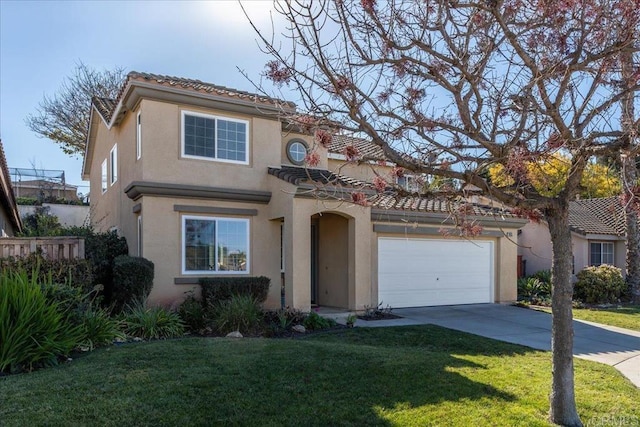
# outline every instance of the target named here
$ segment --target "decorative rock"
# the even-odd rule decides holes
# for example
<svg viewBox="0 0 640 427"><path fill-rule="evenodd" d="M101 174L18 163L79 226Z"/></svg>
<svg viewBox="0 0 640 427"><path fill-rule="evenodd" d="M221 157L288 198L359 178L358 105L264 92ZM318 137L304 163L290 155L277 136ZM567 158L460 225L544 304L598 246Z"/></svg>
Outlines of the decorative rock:
<svg viewBox="0 0 640 427"><path fill-rule="evenodd" d="M296 325L292 327L292 331L299 333L306 333L306 328L302 325Z"/></svg>
<svg viewBox="0 0 640 427"><path fill-rule="evenodd" d="M135 342L140 342L145 341L142 338L138 337L134 337L133 340Z"/></svg>
<svg viewBox="0 0 640 427"><path fill-rule="evenodd" d="M243 338L243 335L238 331L234 331L227 334L226 337L237 338Z"/></svg>

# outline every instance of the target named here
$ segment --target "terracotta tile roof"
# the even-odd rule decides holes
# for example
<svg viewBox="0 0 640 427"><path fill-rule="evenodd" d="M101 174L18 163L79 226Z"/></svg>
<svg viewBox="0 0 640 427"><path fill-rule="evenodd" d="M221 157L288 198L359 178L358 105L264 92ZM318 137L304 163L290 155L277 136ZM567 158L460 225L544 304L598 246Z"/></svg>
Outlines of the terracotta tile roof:
<svg viewBox="0 0 640 427"><path fill-rule="evenodd" d="M117 106L131 83L138 82L144 82L166 87L184 89L198 93L207 94L225 97L231 100L238 100L243 101L276 107L283 107L289 109L295 108L295 104L289 101L279 99L204 82L199 80L156 74L132 71L127 74L126 80L115 99L100 98L94 97L93 102L105 121L110 122Z"/></svg>
<svg viewBox="0 0 640 427"><path fill-rule="evenodd" d="M115 110L117 103L113 100L108 98L96 97L92 97L92 103L94 107L95 107L106 122L109 123L111 120L112 115Z"/></svg>
<svg viewBox="0 0 640 427"><path fill-rule="evenodd" d="M133 80L150 82L164 86L177 87L192 90L197 92L208 93L253 102L278 106L282 106L295 107L295 103L254 93L238 90L200 81L200 80L140 72L133 72L128 73L127 81Z"/></svg>
<svg viewBox="0 0 640 427"><path fill-rule="evenodd" d="M570 226L573 231L583 234L601 234L623 236L626 234L626 228L624 211L619 199L615 197L605 198L587 199L572 201L569 206L569 218Z"/></svg>
<svg viewBox="0 0 640 427"><path fill-rule="evenodd" d="M342 175L335 174L329 170L315 169L306 169L301 167L283 166L279 168L269 168L268 173L280 179L295 185L310 184L329 185L338 186L347 191L354 190L366 192L371 207L380 209L391 210L449 214L464 208L466 215L479 216L499 216L507 218L519 218L515 215L502 209L470 203L448 199L444 197L400 196L393 194L377 194L369 183Z"/></svg>
<svg viewBox="0 0 640 427"><path fill-rule="evenodd" d="M381 148L368 140L361 138L336 134L332 136L332 140L328 147L328 152L339 154L343 154L345 147L352 145L357 148L361 156L373 159L374 160L385 160L384 154Z"/></svg>

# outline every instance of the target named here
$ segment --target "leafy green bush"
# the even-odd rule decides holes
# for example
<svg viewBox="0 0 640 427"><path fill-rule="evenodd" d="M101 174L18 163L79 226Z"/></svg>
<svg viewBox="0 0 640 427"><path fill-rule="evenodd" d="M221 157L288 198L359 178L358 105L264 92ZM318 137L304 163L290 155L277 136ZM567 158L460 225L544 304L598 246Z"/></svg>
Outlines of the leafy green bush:
<svg viewBox="0 0 640 427"><path fill-rule="evenodd" d="M179 307L178 314L185 324L188 330L194 332L198 332L206 328L208 323L208 316L207 311L200 300L196 299L192 291Z"/></svg>
<svg viewBox="0 0 640 427"><path fill-rule="evenodd" d="M103 285L104 289L104 301L106 305L111 304L113 289L113 275L114 259L119 256L128 254L128 246L124 237L119 237L115 231L104 233L95 233L91 229L87 229L85 237L85 257L92 264L93 281L93 285ZM84 230L77 229L78 234Z"/></svg>
<svg viewBox="0 0 640 427"><path fill-rule="evenodd" d="M199 283L202 289L202 299L205 306L229 299L235 295L251 295L257 302L261 304L266 300L270 284L270 280L268 277L260 276L258 277L246 277L212 278L200 278Z"/></svg>
<svg viewBox="0 0 640 427"><path fill-rule="evenodd" d="M93 287L92 280L91 265L89 261L84 259L66 259L54 260L43 257L41 253L33 253L25 257L17 258L8 258L0 259L0 269L18 272L26 272L29 279L35 274L37 283L45 283L51 281L52 283L67 284L81 289L87 293L91 291Z"/></svg>
<svg viewBox="0 0 640 427"><path fill-rule="evenodd" d="M114 259L113 276L113 284L111 292L111 302L116 312L121 311L126 305L136 301L144 301L148 296L153 285L154 271L154 264L150 261L141 257L133 257L126 255L120 255Z"/></svg>
<svg viewBox="0 0 640 427"><path fill-rule="evenodd" d="M262 315L259 303L255 298L250 295L233 295L231 298L222 300L212 306L213 323L218 331L225 334L234 331L238 331L244 334L251 332L259 325Z"/></svg>
<svg viewBox="0 0 640 427"><path fill-rule="evenodd" d="M306 329L311 330L318 330L327 329L335 326L336 322L332 319L328 319L321 316L317 313L315 311L311 311L308 315L304 320L303 325Z"/></svg>
<svg viewBox="0 0 640 427"><path fill-rule="evenodd" d="M577 274L577 281L574 286L574 298L588 304L616 303L624 293L626 289L626 285L619 268L609 265L601 265L596 267L586 267Z"/></svg>
<svg viewBox="0 0 640 427"><path fill-rule="evenodd" d="M544 284L548 285L549 287L549 294L551 293L550 288L552 281L552 275L551 270L546 269L548 270L540 270L530 276L539 280Z"/></svg>
<svg viewBox="0 0 640 427"><path fill-rule="evenodd" d="M147 307L141 302L137 302L127 307L126 311L123 315L123 330L127 335L144 339L162 339L179 337L183 335L185 331L185 326L180 317L177 313L159 306Z"/></svg>
<svg viewBox="0 0 640 427"><path fill-rule="evenodd" d="M541 302L550 298L551 294L551 287L550 283L544 282L537 278L532 276L518 279L517 284L517 288L518 300L522 300L534 303Z"/></svg>
<svg viewBox="0 0 640 427"><path fill-rule="evenodd" d="M41 366L56 363L59 357L68 355L82 340L82 333L79 326L75 326L68 322L65 313L60 308L58 302L47 300L36 277L29 278L25 272L11 272L7 270L0 272L0 372L11 372L28 371Z"/></svg>

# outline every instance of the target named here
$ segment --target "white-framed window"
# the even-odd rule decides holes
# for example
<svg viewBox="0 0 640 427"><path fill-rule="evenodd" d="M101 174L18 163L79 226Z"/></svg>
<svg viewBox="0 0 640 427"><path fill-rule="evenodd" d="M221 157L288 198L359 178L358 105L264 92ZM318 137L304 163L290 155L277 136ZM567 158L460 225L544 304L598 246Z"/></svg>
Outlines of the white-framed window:
<svg viewBox="0 0 640 427"><path fill-rule="evenodd" d="M108 186L107 169L107 161L106 159L102 162L101 169L101 188L103 195L107 190Z"/></svg>
<svg viewBox="0 0 640 427"><path fill-rule="evenodd" d="M417 179L419 178L414 175L406 174L397 178L397 184L401 187L410 192L419 192L423 190L424 180Z"/></svg>
<svg viewBox="0 0 640 427"><path fill-rule="evenodd" d="M234 119L186 111L182 111L182 157L212 160L234 163L248 164L249 140L248 142L249 121Z"/></svg>
<svg viewBox="0 0 640 427"><path fill-rule="evenodd" d="M142 113L138 112L136 120L136 158L138 161L141 157L142 153L142 135L141 118L141 114Z"/></svg>
<svg viewBox="0 0 640 427"><path fill-rule="evenodd" d="M118 160L117 149L117 144L114 144L114 145L110 152L110 184L112 185L116 183L117 181L118 166L117 164Z"/></svg>
<svg viewBox="0 0 640 427"><path fill-rule="evenodd" d="M142 215L138 215L137 222L137 251L138 257L142 257L142 235L143 237L142 230L142 225L143 227L142 219Z"/></svg>
<svg viewBox="0 0 640 427"><path fill-rule="evenodd" d="M598 266L604 264L614 265L614 244L611 242L590 242L590 265L594 266Z"/></svg>
<svg viewBox="0 0 640 427"><path fill-rule="evenodd" d="M228 218L197 216L182 216L182 274L249 274L249 219Z"/></svg>

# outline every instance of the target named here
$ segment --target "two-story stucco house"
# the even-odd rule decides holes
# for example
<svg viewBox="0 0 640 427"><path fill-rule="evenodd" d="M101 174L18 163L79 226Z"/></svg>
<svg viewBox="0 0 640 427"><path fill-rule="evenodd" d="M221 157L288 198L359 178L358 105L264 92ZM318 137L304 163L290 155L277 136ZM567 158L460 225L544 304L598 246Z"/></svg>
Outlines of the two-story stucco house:
<svg viewBox="0 0 640 427"><path fill-rule="evenodd" d="M82 177L90 180L93 225L100 230L115 229L128 240L131 255L142 255L155 263L155 277L150 299L152 303L174 304L195 288L200 277L237 275L268 276L272 284L266 306L272 308L280 307L282 296L286 305L308 311L313 304L358 310L379 303L399 307L515 301L516 297L517 248L514 242L517 231L525 222L511 215L474 204L470 215L485 227L481 235L473 240L443 236L441 228L451 227L451 205L443 201L408 197L376 196L368 206L355 205L339 199L371 174L371 167L350 165L337 169L344 162L343 149L348 144L360 144L360 149L375 153L376 147L363 140L336 135L327 148L318 147L319 163L313 168L305 168L304 159L314 138L282 119L282 111L295 112L294 104L193 80L131 72L116 99L94 99ZM326 184L330 188L320 193L317 188Z"/></svg>

